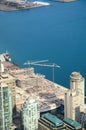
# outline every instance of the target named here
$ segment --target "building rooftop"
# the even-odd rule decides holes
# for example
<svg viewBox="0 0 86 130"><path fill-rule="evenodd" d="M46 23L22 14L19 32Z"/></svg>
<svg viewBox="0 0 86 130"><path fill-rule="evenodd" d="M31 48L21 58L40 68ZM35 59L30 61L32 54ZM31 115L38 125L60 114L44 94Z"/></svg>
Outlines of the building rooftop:
<svg viewBox="0 0 86 130"><path fill-rule="evenodd" d="M50 110L60 106L62 103L63 105L64 94L67 90L67 89L57 84L55 84L52 82L46 79L45 78L44 76L33 73L35 74L32 76L28 74L28 76L26 71L24 75L23 72L22 74L20 73L17 75L14 74L14 75L16 78L17 80L18 78L18 82L17 82L19 87L16 87L16 104L18 108L22 108L20 107L22 106L24 101L29 97L34 97L32 96L39 97L40 107L40 111L42 112ZM16 73L17 71L17 70L15 71ZM18 71L19 73L19 69ZM24 69L23 70L24 72ZM21 72L23 71L20 71Z"/></svg>
<svg viewBox="0 0 86 130"><path fill-rule="evenodd" d="M9 74L4 74L0 75L0 82L4 81L2 82L4 82L8 80L15 80L15 78Z"/></svg>
<svg viewBox="0 0 86 130"><path fill-rule="evenodd" d="M51 122L55 125L57 126L64 123L63 122L63 121L58 118L55 116L49 113L45 113L47 114L43 114L42 117L43 117Z"/></svg>
<svg viewBox="0 0 86 130"><path fill-rule="evenodd" d="M7 84L3 83L2 84L1 82L0 87L8 87Z"/></svg>
<svg viewBox="0 0 86 130"><path fill-rule="evenodd" d="M15 124L11 124L10 126L10 130L15 130L17 128Z"/></svg>
<svg viewBox="0 0 86 130"><path fill-rule="evenodd" d="M64 122L70 125L76 129L81 128L81 124L69 118L67 118L63 120Z"/></svg>

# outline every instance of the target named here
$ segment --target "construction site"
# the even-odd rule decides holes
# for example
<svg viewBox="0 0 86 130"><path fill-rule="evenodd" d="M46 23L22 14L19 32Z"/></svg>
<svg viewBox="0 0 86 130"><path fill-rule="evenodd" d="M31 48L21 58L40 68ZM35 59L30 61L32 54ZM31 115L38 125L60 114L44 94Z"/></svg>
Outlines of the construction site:
<svg viewBox="0 0 86 130"><path fill-rule="evenodd" d="M43 112L57 108L59 106L64 103L64 94L67 90L68 89L64 87L54 83L55 82L50 81L47 79L46 79L45 75L39 74L35 74L34 69L35 68L21 68L15 65L10 62L6 61L2 61L1 63L3 63L0 65L4 66L4 71L2 71L1 78L0 82L11 82L7 84L11 84L9 85L13 87L13 88L11 88L13 91L14 99L13 100L13 106L15 105L18 110L20 110L23 104L28 97L30 98L35 97L39 100L40 104L40 112ZM46 65L53 68L53 81L54 79L54 67L59 67L54 64L52 65ZM43 65L41 64L37 64L37 63L46 61L45 59L44 61L34 62L35 65ZM16 100L15 102L15 98L16 96ZM12 84L14 84L14 87L13 86ZM45 64L44 66L46 66Z"/></svg>
<svg viewBox="0 0 86 130"><path fill-rule="evenodd" d="M67 89L50 81L46 79L44 75L36 74L34 73L34 69L32 68L26 68L24 69L12 70L11 69L9 74L15 78L16 80L16 105L18 109L20 109L24 102L29 96L29 98L33 97L37 97L35 98L39 99L40 103L40 112L48 111L49 110L54 109L60 105L61 104L63 104L64 98L64 93L65 93Z"/></svg>

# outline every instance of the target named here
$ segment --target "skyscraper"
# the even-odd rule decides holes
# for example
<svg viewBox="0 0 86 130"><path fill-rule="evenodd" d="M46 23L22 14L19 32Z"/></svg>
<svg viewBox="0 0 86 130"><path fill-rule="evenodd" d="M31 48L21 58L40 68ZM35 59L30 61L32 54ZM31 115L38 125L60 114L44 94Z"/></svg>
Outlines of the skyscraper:
<svg viewBox="0 0 86 130"><path fill-rule="evenodd" d="M85 84L84 79L81 74L77 72L73 72L70 76L70 90L68 90L65 94L65 105L64 103L65 107L65 118L70 118L79 122L80 122L80 118L81 112L84 112L84 88Z"/></svg>
<svg viewBox="0 0 86 130"><path fill-rule="evenodd" d="M23 129L26 130L34 130L38 129L38 120L40 117L39 103L37 100L33 99L29 100L30 99L27 99L24 104L22 108L22 112L21 110L22 116L22 121Z"/></svg>
<svg viewBox="0 0 86 130"><path fill-rule="evenodd" d="M4 83L1 83L0 86L0 130L10 130L10 126L12 123L12 96L10 88L8 87L9 86Z"/></svg>
<svg viewBox="0 0 86 130"><path fill-rule="evenodd" d="M0 83L6 83L10 89L11 90L12 98L12 106L13 112L15 115L16 111L16 94L15 89L16 85L15 82L15 78L13 77L9 74L4 74L0 75Z"/></svg>

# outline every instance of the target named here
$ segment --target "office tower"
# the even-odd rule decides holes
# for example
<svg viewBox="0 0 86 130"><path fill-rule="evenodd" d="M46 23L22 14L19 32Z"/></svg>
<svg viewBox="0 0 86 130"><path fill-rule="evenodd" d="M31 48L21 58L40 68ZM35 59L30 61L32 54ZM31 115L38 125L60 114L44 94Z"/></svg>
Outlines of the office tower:
<svg viewBox="0 0 86 130"><path fill-rule="evenodd" d="M27 99L24 104L21 111L22 117L22 125L24 130L37 130L38 128L38 120L40 117L39 103L37 100L33 99L29 100L30 99Z"/></svg>
<svg viewBox="0 0 86 130"><path fill-rule="evenodd" d="M65 118L70 118L79 122L80 122L81 111L82 112L84 112L84 88L85 84L84 79L81 75L81 74L77 72L73 72L70 77L70 90L68 90L65 94L65 104L64 102L65 108Z"/></svg>
<svg viewBox="0 0 86 130"><path fill-rule="evenodd" d="M10 88L8 87L9 86L3 83L1 83L0 86L0 130L10 130L10 126L12 123L12 97Z"/></svg>

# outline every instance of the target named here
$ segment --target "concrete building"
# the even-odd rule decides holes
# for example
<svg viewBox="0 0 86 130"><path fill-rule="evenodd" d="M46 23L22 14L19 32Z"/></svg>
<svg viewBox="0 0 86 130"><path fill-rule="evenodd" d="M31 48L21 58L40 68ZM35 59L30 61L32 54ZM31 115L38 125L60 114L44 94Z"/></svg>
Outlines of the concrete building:
<svg viewBox="0 0 86 130"><path fill-rule="evenodd" d="M65 104L64 102L65 110L65 118L70 118L79 122L80 122L81 113L84 112L84 89L85 83L84 79L81 75L81 74L77 72L73 72L70 77L70 90L68 90L65 94Z"/></svg>
<svg viewBox="0 0 86 130"><path fill-rule="evenodd" d="M22 125L24 130L37 130L38 128L38 120L40 117L39 103L37 100L33 99L29 100L27 99L23 106L21 111L22 119Z"/></svg>
<svg viewBox="0 0 86 130"><path fill-rule="evenodd" d="M10 126L12 123L12 96L10 88L8 87L9 86L3 83L1 83L0 86L0 130L10 130Z"/></svg>

